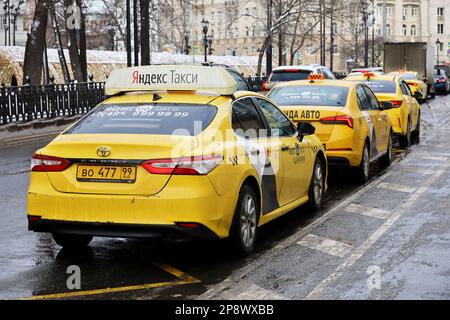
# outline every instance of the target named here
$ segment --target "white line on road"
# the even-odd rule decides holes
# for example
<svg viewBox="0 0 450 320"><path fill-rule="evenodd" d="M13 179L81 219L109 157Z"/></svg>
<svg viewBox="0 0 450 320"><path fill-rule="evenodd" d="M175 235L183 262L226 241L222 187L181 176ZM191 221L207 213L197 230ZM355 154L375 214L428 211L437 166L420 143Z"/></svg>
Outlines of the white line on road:
<svg viewBox="0 0 450 320"><path fill-rule="evenodd" d="M385 219L391 214L388 211L376 208L371 208L364 206L363 206L356 204L350 204L345 210L349 212L355 213L363 215L380 219Z"/></svg>
<svg viewBox="0 0 450 320"><path fill-rule="evenodd" d="M305 299L319 299L325 290L331 285L363 255L400 217L402 213L409 209L416 201L450 166L450 162L448 162L424 183L424 185L416 190L402 205L398 207L386 221L358 248L350 254L338 268L305 297Z"/></svg>
<svg viewBox="0 0 450 320"><path fill-rule="evenodd" d="M394 191L409 193L411 193L415 191L416 190L415 188L403 185L395 184L392 183L380 182L377 187Z"/></svg>
<svg viewBox="0 0 450 320"><path fill-rule="evenodd" d="M422 156L421 158L423 159L437 161L444 162L448 161L448 157L443 157L427 156Z"/></svg>
<svg viewBox="0 0 450 320"><path fill-rule="evenodd" d="M309 234L296 243L300 245L306 247L326 253L337 257L344 258L353 248L352 246L347 244L330 239L317 236L313 234Z"/></svg>
<svg viewBox="0 0 450 320"><path fill-rule="evenodd" d="M430 175L434 173L436 171L429 169L425 169L417 167L407 166L405 166L401 168L404 170L405 170L416 173L426 175Z"/></svg>

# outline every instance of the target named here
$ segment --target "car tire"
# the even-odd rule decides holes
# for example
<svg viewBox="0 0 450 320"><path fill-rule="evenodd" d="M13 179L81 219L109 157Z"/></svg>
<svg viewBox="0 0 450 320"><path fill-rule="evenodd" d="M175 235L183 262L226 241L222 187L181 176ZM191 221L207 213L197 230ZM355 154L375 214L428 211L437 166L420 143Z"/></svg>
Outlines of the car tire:
<svg viewBox="0 0 450 320"><path fill-rule="evenodd" d="M364 146L363 152L362 152L360 165L356 168L356 173L357 181L362 184L366 183L369 179L370 158L370 151L369 144L366 142Z"/></svg>
<svg viewBox="0 0 450 320"><path fill-rule="evenodd" d="M325 179L324 164L320 158L316 158L314 165L313 172L308 192L308 200L307 205L309 209L313 212L320 210L322 204L323 196L325 189Z"/></svg>
<svg viewBox="0 0 450 320"><path fill-rule="evenodd" d="M421 118L419 114L417 126L413 133L413 143L415 144L419 144L420 142L421 123Z"/></svg>
<svg viewBox="0 0 450 320"><path fill-rule="evenodd" d="M400 147L405 148L407 148L411 146L412 135L411 128L411 122L410 118L408 118L408 122L407 131L405 135L401 136L399 136L399 141Z"/></svg>
<svg viewBox="0 0 450 320"><path fill-rule="evenodd" d="M383 167L387 167L391 165L393 156L392 155L393 141L393 137L392 132L390 132L388 140L388 146L386 154L380 158L380 163Z"/></svg>
<svg viewBox="0 0 450 320"><path fill-rule="evenodd" d="M253 250L256 242L257 232L257 227L259 215L259 204L254 190L248 185L243 185L240 191L238 201L236 206L231 229L230 232L230 239L233 246L239 255L245 255L251 253Z"/></svg>
<svg viewBox="0 0 450 320"><path fill-rule="evenodd" d="M92 240L94 236L84 235L67 234L57 233L53 233L53 238L56 243L62 247L66 249L81 249L87 247Z"/></svg>

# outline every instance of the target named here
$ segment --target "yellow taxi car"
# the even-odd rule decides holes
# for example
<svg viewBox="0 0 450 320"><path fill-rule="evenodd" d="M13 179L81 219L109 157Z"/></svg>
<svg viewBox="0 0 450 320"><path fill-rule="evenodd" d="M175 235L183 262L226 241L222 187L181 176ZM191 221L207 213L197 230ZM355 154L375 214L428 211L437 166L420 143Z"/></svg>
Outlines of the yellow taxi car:
<svg viewBox="0 0 450 320"><path fill-rule="evenodd" d="M324 80L323 76L317 74L309 75L308 80L296 81L280 84L270 91L268 97L278 105L292 121L297 122L309 121L316 127L316 133L325 146L329 166L349 166L355 169L360 182L366 182L369 177L369 164L378 159L386 166L390 165L392 158L392 125L384 110L392 108L391 102L380 105L374 94L366 85L362 84L339 80Z"/></svg>
<svg viewBox="0 0 450 320"><path fill-rule="evenodd" d="M224 68L189 66L146 66L113 71L106 84L106 94L112 97L102 103L32 156L28 202L29 230L52 233L55 241L63 247L87 246L94 236L117 237L160 237L184 235L208 238L231 238L241 252L250 252L255 244L257 228L305 203L314 209L319 209L326 186L327 163L323 147L310 124L302 122L297 128L267 97L251 92L236 92L236 83Z"/></svg>
<svg viewBox="0 0 450 320"><path fill-rule="evenodd" d="M394 135L398 136L399 143L401 147L409 147L413 141L418 142L420 135L420 105L414 97L407 83L400 76L392 75L381 75L368 72L364 74L352 76L349 76L344 80L360 82L368 86L375 94L379 101L384 102L388 101L393 104L393 108L386 111L390 118L392 123Z"/></svg>
<svg viewBox="0 0 450 320"><path fill-rule="evenodd" d="M405 71L401 70L397 72L391 72L387 75L398 76L407 82L410 88L412 94L420 104L426 102L428 95L428 85L424 81L420 80L418 72L412 71Z"/></svg>

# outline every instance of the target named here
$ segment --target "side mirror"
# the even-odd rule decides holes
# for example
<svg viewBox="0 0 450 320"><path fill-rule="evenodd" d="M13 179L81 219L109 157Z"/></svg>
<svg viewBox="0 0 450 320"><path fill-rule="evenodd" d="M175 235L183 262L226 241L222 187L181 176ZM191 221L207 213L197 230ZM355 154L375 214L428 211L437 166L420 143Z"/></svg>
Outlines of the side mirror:
<svg viewBox="0 0 450 320"><path fill-rule="evenodd" d="M417 90L414 94L414 96L417 101L421 101L422 99L422 94L418 91Z"/></svg>
<svg viewBox="0 0 450 320"><path fill-rule="evenodd" d="M312 135L315 134L316 129L315 128L311 123L305 122L299 122L297 126L297 129L299 136L300 141L303 141L304 136Z"/></svg>
<svg viewBox="0 0 450 320"><path fill-rule="evenodd" d="M385 101L380 103L380 109L384 111L385 110L389 110L393 109L393 105L392 102L389 101Z"/></svg>

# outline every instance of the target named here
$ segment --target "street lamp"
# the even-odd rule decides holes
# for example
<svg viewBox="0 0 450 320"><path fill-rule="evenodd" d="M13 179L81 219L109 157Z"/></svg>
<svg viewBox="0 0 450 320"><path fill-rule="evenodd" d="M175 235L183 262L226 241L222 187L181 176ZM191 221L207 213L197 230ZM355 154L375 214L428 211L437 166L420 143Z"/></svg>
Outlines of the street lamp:
<svg viewBox="0 0 450 320"><path fill-rule="evenodd" d="M188 55L189 55L190 51L189 40L190 36L189 31L185 31L184 35L185 49L185 54Z"/></svg>
<svg viewBox="0 0 450 320"><path fill-rule="evenodd" d="M439 39L439 37L436 41L437 55L437 63L436 63L438 66L440 61L439 56L440 46L442 43Z"/></svg>
<svg viewBox="0 0 450 320"><path fill-rule="evenodd" d="M201 22L202 26L202 31L204 35L203 41L204 43L204 53L205 63L208 62L207 56L208 52L208 39L207 35L208 33L209 21L203 18Z"/></svg>

